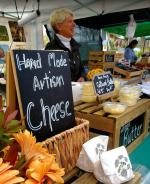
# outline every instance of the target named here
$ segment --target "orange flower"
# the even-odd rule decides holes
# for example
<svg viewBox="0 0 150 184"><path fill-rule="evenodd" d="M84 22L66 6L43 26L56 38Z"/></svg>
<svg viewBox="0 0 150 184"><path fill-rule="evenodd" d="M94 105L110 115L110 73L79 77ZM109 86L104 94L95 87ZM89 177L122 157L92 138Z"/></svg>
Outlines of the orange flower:
<svg viewBox="0 0 150 184"><path fill-rule="evenodd" d="M19 171L17 170L11 170L9 169L13 166L9 165L9 164L8 162L4 163L3 164L3 160L4 159L0 158L0 184L14 184L19 183L24 181L25 180L21 177L17 177L17 176L19 173Z"/></svg>
<svg viewBox="0 0 150 184"><path fill-rule="evenodd" d="M47 184L52 184L52 181L59 183L64 183L62 176L65 174L64 169L59 168L58 164L56 163L54 155L51 155L51 156L45 159L38 159L31 161L29 165L29 169L27 169L26 174L27 178L28 178L25 182L25 184L41 184L45 182L46 180Z"/></svg>
<svg viewBox="0 0 150 184"><path fill-rule="evenodd" d="M36 143L36 138L32 136L32 132L30 135L30 132L26 130L23 132L22 132L14 134L13 135L16 141L17 141L21 148L21 153L25 156L25 160L28 161L34 157L38 156L45 157L49 156L48 151L44 148L42 147L42 143Z"/></svg>

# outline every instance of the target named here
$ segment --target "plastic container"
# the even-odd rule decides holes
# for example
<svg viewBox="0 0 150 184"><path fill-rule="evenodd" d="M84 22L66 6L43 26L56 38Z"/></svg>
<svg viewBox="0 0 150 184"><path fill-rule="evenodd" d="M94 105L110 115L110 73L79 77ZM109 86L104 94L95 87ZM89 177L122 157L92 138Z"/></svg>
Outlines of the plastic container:
<svg viewBox="0 0 150 184"><path fill-rule="evenodd" d="M103 105L103 110L107 113L114 114L118 115L116 114L120 114L124 112L127 107L127 106L118 102L105 102Z"/></svg>
<svg viewBox="0 0 150 184"><path fill-rule="evenodd" d="M72 82L72 90L73 98L73 102L76 102L81 100L82 93L82 89L83 87L82 82Z"/></svg>
<svg viewBox="0 0 150 184"><path fill-rule="evenodd" d="M128 106L132 106L136 104L141 94L141 88L138 86L125 86L120 89L119 98L120 102Z"/></svg>

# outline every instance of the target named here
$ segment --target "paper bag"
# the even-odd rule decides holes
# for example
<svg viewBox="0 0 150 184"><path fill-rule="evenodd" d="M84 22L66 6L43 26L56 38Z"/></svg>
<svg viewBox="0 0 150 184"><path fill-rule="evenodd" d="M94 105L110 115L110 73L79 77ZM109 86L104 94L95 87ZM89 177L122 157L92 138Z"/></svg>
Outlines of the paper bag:
<svg viewBox="0 0 150 184"><path fill-rule="evenodd" d="M101 153L107 150L108 140L108 136L102 135L99 136L95 137L91 139L85 143L83 144L82 149L81 151L76 165L81 169L88 172L93 172L94 168L94 164L101 159L100 158Z"/></svg>
<svg viewBox="0 0 150 184"><path fill-rule="evenodd" d="M107 175L110 181L110 184L120 184L128 181L132 179L134 176L131 163L129 159L128 154L125 147L123 146L122 146L115 149L113 149L109 151L103 152L101 155L101 162L103 170L105 174L106 175Z"/></svg>
<svg viewBox="0 0 150 184"><path fill-rule="evenodd" d="M101 182L107 184L111 184L111 182L108 176L105 174L101 164L101 161L97 161L94 165L94 172L93 172L96 179Z"/></svg>

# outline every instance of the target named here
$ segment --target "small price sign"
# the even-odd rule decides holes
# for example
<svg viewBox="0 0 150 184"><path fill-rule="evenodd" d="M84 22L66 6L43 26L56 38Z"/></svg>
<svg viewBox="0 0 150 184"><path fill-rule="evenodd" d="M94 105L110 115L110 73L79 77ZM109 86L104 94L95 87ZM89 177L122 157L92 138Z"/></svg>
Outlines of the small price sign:
<svg viewBox="0 0 150 184"><path fill-rule="evenodd" d="M93 77L93 82L95 91L98 96L100 96L106 94L107 94L114 91L115 86L114 85L113 77L112 77L111 73L107 72L105 73L98 74Z"/></svg>

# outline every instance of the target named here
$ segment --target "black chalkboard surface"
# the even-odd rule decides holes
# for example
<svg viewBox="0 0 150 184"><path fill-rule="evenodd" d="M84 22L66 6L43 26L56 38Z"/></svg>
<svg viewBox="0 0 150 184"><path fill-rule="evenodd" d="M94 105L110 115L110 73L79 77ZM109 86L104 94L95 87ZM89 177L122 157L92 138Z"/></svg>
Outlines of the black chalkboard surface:
<svg viewBox="0 0 150 184"><path fill-rule="evenodd" d="M141 115L129 122L123 126L121 127L120 132L120 137L119 144L120 146L124 145L126 147L136 140L143 132L144 130L144 121L145 113Z"/></svg>
<svg viewBox="0 0 150 184"><path fill-rule="evenodd" d="M106 54L105 57L105 62L114 62L114 55L108 54Z"/></svg>
<svg viewBox="0 0 150 184"><path fill-rule="evenodd" d="M107 72L105 73L98 74L93 77L93 82L95 91L97 95L102 95L107 94L115 90L113 89L115 88L113 79L111 73Z"/></svg>
<svg viewBox="0 0 150 184"><path fill-rule="evenodd" d="M23 110L23 116L25 116L27 129L33 132L36 137L38 141L42 141L62 131L73 127L75 122L73 106L73 102L71 82L71 77L68 57L67 52L61 51L50 51L28 50L13 50L11 54L13 70L15 79L15 83L17 87L17 95L20 99L20 103L19 107Z"/></svg>

